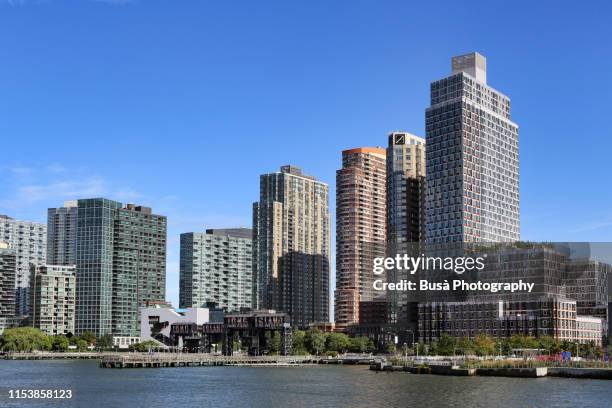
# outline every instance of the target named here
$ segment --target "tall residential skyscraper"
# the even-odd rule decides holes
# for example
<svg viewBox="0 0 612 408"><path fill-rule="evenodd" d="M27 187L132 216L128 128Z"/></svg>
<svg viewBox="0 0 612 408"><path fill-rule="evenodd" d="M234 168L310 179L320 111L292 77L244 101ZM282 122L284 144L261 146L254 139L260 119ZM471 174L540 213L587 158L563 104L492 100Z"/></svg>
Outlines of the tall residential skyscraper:
<svg viewBox="0 0 612 408"><path fill-rule="evenodd" d="M520 239L519 208L519 164L518 127L511 119L509 98L487 85L486 59L476 52L452 58L452 74L448 77L431 83L431 105L426 111L427 200L426 207L427 232L426 239L428 243L516 241Z"/></svg>
<svg viewBox="0 0 612 408"><path fill-rule="evenodd" d="M252 230L245 228L236 228L232 229L209 229L204 233L185 233L180 236L180 285L179 304L180 308L203 307L212 302L227 312L239 311L244 308L248 309L252 308L252 270L253 266L252 251Z"/></svg>
<svg viewBox="0 0 612 408"><path fill-rule="evenodd" d="M15 286L16 264L16 254L14 250L9 248L9 244L0 241L0 318L15 316L16 309L15 306Z"/></svg>
<svg viewBox="0 0 612 408"><path fill-rule="evenodd" d="M15 306L15 285L16 263L16 254L14 250L9 248L8 243L0 242L0 334L2 334L6 328L16 325L18 319L15 315L16 310Z"/></svg>
<svg viewBox="0 0 612 408"><path fill-rule="evenodd" d="M148 301L165 301L166 269L167 221L165 216L153 214L151 208L129 204L115 212L113 239L113 258L112 333L117 336L139 336L140 330L139 323L140 313L139 308L145 306Z"/></svg>
<svg viewBox="0 0 612 408"><path fill-rule="evenodd" d="M78 335L88 330L99 336L111 333L115 336L139 336L139 307L144 306L147 301L163 301L165 297L166 217L152 213L150 208L129 204L124 207L118 202L102 198L78 200L76 246L77 295L75 331Z"/></svg>
<svg viewBox="0 0 612 408"><path fill-rule="evenodd" d="M253 304L258 308L274 309L288 313L294 326L304 327L313 322L327 322L329 318L329 273L330 251L330 229L328 185L302 173L301 169L293 166L282 166L279 172L261 175L260 180L260 200L253 206L253 250L254 266L253 273L254 295Z"/></svg>
<svg viewBox="0 0 612 408"><path fill-rule="evenodd" d="M387 216L386 220L387 236L387 256L394 257L398 254L407 254L414 256L424 238L425 220L424 208L425 198L425 140L421 138L406 132L397 131L389 133L386 159L387 177ZM389 317L391 322L413 330L416 325L417 313L417 305L415 299L409 299L410 292L387 291L387 300L390 308ZM389 282L396 282L409 278L406 272L392 269L387 272L387 278Z"/></svg>
<svg viewBox="0 0 612 408"><path fill-rule="evenodd" d="M373 287L374 276L372 270L373 258L385 256L386 246L386 153L384 149L363 147L342 151L342 168L336 171L336 280L335 303L335 322L338 327L359 323L359 301L372 301L376 294Z"/></svg>
<svg viewBox="0 0 612 408"><path fill-rule="evenodd" d="M74 333L76 289L75 266L52 265L33 266L31 289L31 315L30 315L32 326L38 328L49 335L58 335Z"/></svg>
<svg viewBox="0 0 612 408"><path fill-rule="evenodd" d="M387 178L387 238L389 245L390 257L405 250L405 244L423 242L425 219L424 211L425 195L425 139L406 132L390 132L388 139L388 145L386 158Z"/></svg>
<svg viewBox="0 0 612 408"><path fill-rule="evenodd" d="M45 224L38 223L27 221L19 221L5 215L0 215L0 242L4 242L8 243L9 247L15 250L16 256L16 267L15 290L16 311L17 315L22 316L29 314L29 301L30 269L31 265L41 265L46 263L46 244L47 232Z"/></svg>
<svg viewBox="0 0 612 408"><path fill-rule="evenodd" d="M77 201L65 201L63 207L53 208L48 208L47 227L47 264L52 265L76 265L76 246L77 208Z"/></svg>

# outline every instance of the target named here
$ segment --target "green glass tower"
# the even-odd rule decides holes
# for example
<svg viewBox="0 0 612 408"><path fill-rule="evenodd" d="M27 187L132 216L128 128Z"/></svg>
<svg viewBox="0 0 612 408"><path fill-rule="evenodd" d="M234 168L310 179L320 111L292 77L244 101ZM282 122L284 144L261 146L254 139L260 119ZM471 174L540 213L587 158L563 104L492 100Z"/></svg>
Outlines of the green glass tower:
<svg viewBox="0 0 612 408"><path fill-rule="evenodd" d="M89 330L99 337L109 333L115 336L139 336L138 308L150 300L163 301L165 296L166 239L166 217L152 214L150 208L129 204L125 207L119 202L101 198L78 200L76 246L77 291L75 332L79 334Z"/></svg>

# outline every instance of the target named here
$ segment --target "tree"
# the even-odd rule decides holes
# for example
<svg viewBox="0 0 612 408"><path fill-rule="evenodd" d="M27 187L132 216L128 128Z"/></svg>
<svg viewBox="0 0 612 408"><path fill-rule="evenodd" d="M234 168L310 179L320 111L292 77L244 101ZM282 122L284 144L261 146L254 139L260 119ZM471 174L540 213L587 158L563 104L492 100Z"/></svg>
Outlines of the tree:
<svg viewBox="0 0 612 408"><path fill-rule="evenodd" d="M476 336L473 343L474 345L474 350L478 356L494 355L495 351L495 342L491 337L481 334Z"/></svg>
<svg viewBox="0 0 612 408"><path fill-rule="evenodd" d="M280 352L281 346L281 337L279 331L274 331L270 338L269 347L270 353L273 354L277 354Z"/></svg>
<svg viewBox="0 0 612 408"><path fill-rule="evenodd" d="M112 349L113 347L113 338L111 334L106 334L98 339L96 342L97 345L100 349L105 350Z"/></svg>
<svg viewBox="0 0 612 408"><path fill-rule="evenodd" d="M17 328L10 328L6 329L0 339L0 349L4 351L10 351L29 352L37 350L50 350L52 346L51 339L44 333L38 329L30 327L19 327Z"/></svg>
<svg viewBox="0 0 612 408"><path fill-rule="evenodd" d="M447 333L443 333L437 343L436 348L436 353L440 355L449 356L454 354L456 345L456 340Z"/></svg>
<svg viewBox="0 0 612 408"><path fill-rule="evenodd" d="M349 349L351 352L362 353L371 351L373 347L372 341L368 338L364 336L354 337L349 339Z"/></svg>
<svg viewBox="0 0 612 408"><path fill-rule="evenodd" d="M86 341L88 345L93 345L96 343L96 339L95 335L91 332L89 331L85 331L79 336L82 340Z"/></svg>
<svg viewBox="0 0 612 408"><path fill-rule="evenodd" d="M57 335L52 338L52 348L54 351L58 351L63 352L67 351L69 346L69 341L67 337L63 335Z"/></svg>
<svg viewBox="0 0 612 408"><path fill-rule="evenodd" d="M78 351L85 351L89 345L89 343L81 338L79 338L76 340L76 344Z"/></svg>
<svg viewBox="0 0 612 408"><path fill-rule="evenodd" d="M343 353L347 351L350 345L350 341L348 336L343 333L331 333L327 336L326 345L326 351L334 351L339 353Z"/></svg>
<svg viewBox="0 0 612 408"><path fill-rule="evenodd" d="M385 351L389 354L395 354L396 352L396 346L394 342L387 342L385 345Z"/></svg>
<svg viewBox="0 0 612 408"><path fill-rule="evenodd" d="M294 330L292 337L292 355L304 355L308 354L306 343L306 332L301 330Z"/></svg>
<svg viewBox="0 0 612 408"><path fill-rule="evenodd" d="M317 330L309 330L306 334L305 342L308 349L311 354L325 353L326 335Z"/></svg>
<svg viewBox="0 0 612 408"><path fill-rule="evenodd" d="M544 349L550 355L556 354L561 351L561 345L558 339L556 339L550 336L544 336L538 339L538 347Z"/></svg>
<svg viewBox="0 0 612 408"><path fill-rule="evenodd" d="M457 342L456 347L457 353L459 353L465 355L470 355L474 352L473 350L473 346L471 340L467 337L463 337Z"/></svg>
<svg viewBox="0 0 612 408"><path fill-rule="evenodd" d="M159 347L159 344L154 341L148 340L143 342L137 343L131 346L130 347L131 350L139 352L147 352L152 349Z"/></svg>

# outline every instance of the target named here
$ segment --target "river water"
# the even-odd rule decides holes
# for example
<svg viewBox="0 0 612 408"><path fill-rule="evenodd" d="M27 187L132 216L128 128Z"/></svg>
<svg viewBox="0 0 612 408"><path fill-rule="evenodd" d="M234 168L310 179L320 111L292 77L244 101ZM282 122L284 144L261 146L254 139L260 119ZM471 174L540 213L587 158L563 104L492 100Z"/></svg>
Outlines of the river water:
<svg viewBox="0 0 612 408"><path fill-rule="evenodd" d="M612 407L612 381L551 378L523 379L492 377L458 377L371 372L366 366L319 366L270 368L266 367L203 367L147 369L102 369L93 361L0 361L0 407L149 407L301 407L562 407ZM73 395L72 399L56 400L9 399L9 389L71 389Z"/></svg>

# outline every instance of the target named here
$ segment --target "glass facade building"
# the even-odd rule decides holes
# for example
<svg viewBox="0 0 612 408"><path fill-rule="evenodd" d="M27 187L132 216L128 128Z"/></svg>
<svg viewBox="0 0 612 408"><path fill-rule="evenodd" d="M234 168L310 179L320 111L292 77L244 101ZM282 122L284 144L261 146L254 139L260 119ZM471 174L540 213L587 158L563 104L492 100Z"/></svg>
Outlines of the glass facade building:
<svg viewBox="0 0 612 408"><path fill-rule="evenodd" d="M63 207L53 208L48 208L47 221L47 264L52 265L76 265L76 243L77 213L78 209L76 201L66 201Z"/></svg>
<svg viewBox="0 0 612 408"><path fill-rule="evenodd" d="M75 330L78 335L88 330L99 336L111 333L115 336L137 336L139 332L139 316L138 309L148 301L163 301L165 297L166 241L167 222L165 217L152 214L150 208L131 205L124 207L118 202L102 198L78 200L76 244L77 297Z"/></svg>

